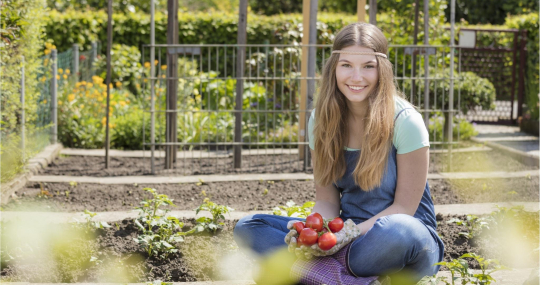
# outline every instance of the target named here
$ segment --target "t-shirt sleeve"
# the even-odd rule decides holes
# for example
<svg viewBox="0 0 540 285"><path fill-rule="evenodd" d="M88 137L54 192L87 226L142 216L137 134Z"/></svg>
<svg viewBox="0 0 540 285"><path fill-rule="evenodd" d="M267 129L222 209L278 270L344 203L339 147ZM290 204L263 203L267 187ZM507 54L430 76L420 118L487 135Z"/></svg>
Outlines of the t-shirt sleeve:
<svg viewBox="0 0 540 285"><path fill-rule="evenodd" d="M313 109L310 116L308 124L308 136L309 146L313 151L314 149L314 134L315 116L315 109Z"/></svg>
<svg viewBox="0 0 540 285"><path fill-rule="evenodd" d="M426 146L429 147L429 135L423 120L422 115L415 110L411 109L412 110L404 110L396 120L393 138L393 143L397 150L397 154L403 154L411 152Z"/></svg>

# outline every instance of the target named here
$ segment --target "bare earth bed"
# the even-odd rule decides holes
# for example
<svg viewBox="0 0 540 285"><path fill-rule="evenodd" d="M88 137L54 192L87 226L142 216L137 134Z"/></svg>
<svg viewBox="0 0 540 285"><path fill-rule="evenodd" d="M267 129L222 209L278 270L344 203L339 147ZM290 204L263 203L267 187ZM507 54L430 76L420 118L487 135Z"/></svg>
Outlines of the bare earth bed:
<svg viewBox="0 0 540 285"><path fill-rule="evenodd" d="M250 256L239 250L232 236L232 229L236 221L227 221L224 230L215 235L205 234L187 236L184 242L178 245L179 251L171 254L165 259L150 257L137 244L134 240L139 231L132 220L125 220L114 224L111 228L94 230L89 235L72 237L64 244L64 250L57 251L51 257L55 262L39 262L33 254L19 254L12 260L2 259L1 280L15 282L52 282L56 283L85 282L142 282L158 280L173 282L238 279L248 279L252 278L250 268L254 261ZM466 219L466 216L437 216L439 233L445 244L445 262L469 252L473 252L488 258L496 258L507 261L502 264L515 267L520 266L534 267L538 265L538 252L531 251L538 245L538 215L530 214L536 226L531 226L534 230L526 232L524 240L513 240L514 243L521 243L528 254L517 261L512 261L512 254L503 249L512 247L503 243L499 230L504 228L495 227L490 231L482 231L470 240L458 235L468 229L464 226L459 226L454 223L447 223L452 218ZM194 220L183 220L186 224L183 230L188 230L194 225ZM51 228L52 231L71 232L73 228ZM475 261L469 261L471 268L479 268Z"/></svg>
<svg viewBox="0 0 540 285"><path fill-rule="evenodd" d="M120 211L131 210L139 205L141 201L150 197L142 188L147 187L154 188L160 193L165 194L174 200L177 207L170 208L176 210L192 210L202 203L203 198L208 198L219 204L227 205L238 211L263 210L269 210L290 200L298 204L308 201L315 201L313 181L285 180L283 181L246 181L205 183L201 185L191 184L125 184L117 185L53 183L29 183L15 194L19 197L2 206L2 210L49 211L65 211L72 212L88 210L96 212L109 211ZM526 178L498 179L428 180L434 204L442 204L505 202L513 201L530 202L539 201L539 178L537 176Z"/></svg>
<svg viewBox="0 0 540 285"><path fill-rule="evenodd" d="M253 173L296 173L300 172L313 173L311 166L304 168L303 161L298 161L298 155L264 155L260 156L248 155L242 156L242 169L233 169L233 157L205 158L185 158L179 157L174 169L164 170L164 158L156 158L155 165L156 175L197 175L220 174ZM80 156L63 156L58 158L42 171L41 175L88 176L98 177L151 175L151 165L150 158L111 157L109 170L104 168L104 157ZM539 168L534 166L527 166L497 150L492 151L452 153L452 170L447 169L449 158L448 154L436 153L430 155L430 173L445 172L476 172L533 170Z"/></svg>

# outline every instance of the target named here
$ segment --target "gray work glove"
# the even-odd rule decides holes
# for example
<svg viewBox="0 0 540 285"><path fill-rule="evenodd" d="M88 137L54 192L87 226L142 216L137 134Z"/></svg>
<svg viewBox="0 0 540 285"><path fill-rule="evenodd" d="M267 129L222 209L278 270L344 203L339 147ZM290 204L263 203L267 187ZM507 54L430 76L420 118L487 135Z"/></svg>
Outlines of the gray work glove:
<svg viewBox="0 0 540 285"><path fill-rule="evenodd" d="M296 254L298 258L305 259L310 259L314 256L323 256L332 255L338 251L346 245L361 235L361 231L351 219L349 219L344 222L344 227L339 232L335 233L336 238L337 242L335 246L330 249L326 251L319 248L318 244L316 243L309 247L304 245L297 247L297 240L299 235L293 226L294 223L300 221L296 220L291 221L287 224L287 228L291 231L285 236L285 241L288 245L289 252Z"/></svg>

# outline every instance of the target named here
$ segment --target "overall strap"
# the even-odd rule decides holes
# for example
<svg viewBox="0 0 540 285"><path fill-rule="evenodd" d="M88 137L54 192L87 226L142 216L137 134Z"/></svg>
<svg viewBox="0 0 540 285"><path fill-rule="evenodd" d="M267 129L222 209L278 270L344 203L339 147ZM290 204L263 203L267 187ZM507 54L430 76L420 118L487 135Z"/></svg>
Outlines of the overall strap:
<svg viewBox="0 0 540 285"><path fill-rule="evenodd" d="M409 107L402 109L396 116L394 120L394 125L397 119L401 114L402 112L408 109L414 109L412 108Z"/></svg>

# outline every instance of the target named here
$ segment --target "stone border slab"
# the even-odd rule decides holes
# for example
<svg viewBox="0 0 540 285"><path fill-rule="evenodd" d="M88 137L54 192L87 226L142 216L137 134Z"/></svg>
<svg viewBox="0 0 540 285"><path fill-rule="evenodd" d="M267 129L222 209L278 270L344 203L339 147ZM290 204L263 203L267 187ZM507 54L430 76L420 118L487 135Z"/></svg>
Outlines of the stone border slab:
<svg viewBox="0 0 540 285"><path fill-rule="evenodd" d="M493 285L520 285L524 283L535 269L536 268L517 268L519 269L497 271L490 275L497 281L492 282ZM169 284L176 285L255 285L256 283L252 280L230 280L228 281L211 281L189 282L174 282ZM150 283L69 283L72 285L97 285L95 284L104 285L147 285ZM18 282L14 283L6 282L2 282L3 284L10 285L59 285L63 283L38 283ZM448 281L451 279L451 275L450 271L439 271L436 276L446 277ZM481 270L470 270L474 274L481 273Z"/></svg>
<svg viewBox="0 0 540 285"><path fill-rule="evenodd" d="M190 152L184 151L177 151L177 158L204 158L227 157L233 157L233 151L215 151L211 152L194 150ZM77 156L105 156L105 149L82 149L64 148L61 152L62 155ZM266 155L289 154L293 155L298 154L298 149L266 149L262 150L242 150L242 155ZM110 150L109 154L113 157L151 158L149 149L144 151L140 150L130 151L132 150ZM452 152L467 152L490 151L493 150L486 146L473 146L473 147L453 149ZM155 158L163 158L165 155L165 151L155 151ZM430 150L430 153L447 153L448 150Z"/></svg>
<svg viewBox="0 0 540 285"><path fill-rule="evenodd" d="M228 157L233 157L233 151L213 151L211 152L194 150L190 152L186 151L177 151L177 158L205 158ZM98 156L100 157L105 156L105 149L80 149L64 148L61 153L62 155L81 156ZM121 157L144 158L150 159L151 153L149 150L141 151L143 150L110 150L109 154L113 157ZM289 154L294 155L298 154L298 149L275 149L255 150L251 150L242 150L242 155L266 155ZM165 151L155 151L155 158L163 158L165 155Z"/></svg>
<svg viewBox="0 0 540 285"><path fill-rule="evenodd" d="M488 141L481 138L472 137L471 140L478 143L484 143L490 147L501 151L519 161L524 164L531 166L535 166L539 167L540 165L539 160L539 156L528 153L500 144L495 141ZM538 143L538 139L537 137L535 143L539 144Z"/></svg>
<svg viewBox="0 0 540 285"><path fill-rule="evenodd" d="M534 212L539 211L539 202L501 202L499 203L486 203L464 204L435 205L435 213L439 214L448 215L454 214L457 215L469 214L478 215L488 214L496 210L498 206L504 207L523 206L526 211ZM11 211L2 211L0 214L0 220L3 222L19 220L35 219L35 217L39 217L40 221L51 223L66 223L78 221L83 221L82 212L33 212ZM131 211L98 212L93 221L117 222L126 219L133 219L138 216L138 212L134 210ZM197 215L192 211L170 211L167 215L184 218L212 217L210 212L206 211L202 211ZM237 220L248 215L257 214L271 214L271 211L234 211L224 217L228 220Z"/></svg>
<svg viewBox="0 0 540 285"><path fill-rule="evenodd" d="M106 177L75 176L37 175L30 178L30 182L68 183L70 182L85 183L108 184L139 184L143 183L152 184L192 183L203 181L208 182L245 181L270 180L314 180L313 174L299 173L285 173L283 174L245 174L223 175L204 175L182 176L128 176ZM527 171L509 172L457 172L435 173L429 173L427 179L472 179L495 178L511 178L539 176L540 170L525 170Z"/></svg>
<svg viewBox="0 0 540 285"><path fill-rule="evenodd" d="M21 189L30 180L33 175L38 173L42 169L47 167L59 154L61 152L62 146L61 144L54 144L46 147L39 153L31 159L29 159L24 172L16 177L11 181L1 185L1 192L0 203L3 204L7 203L13 193Z"/></svg>

